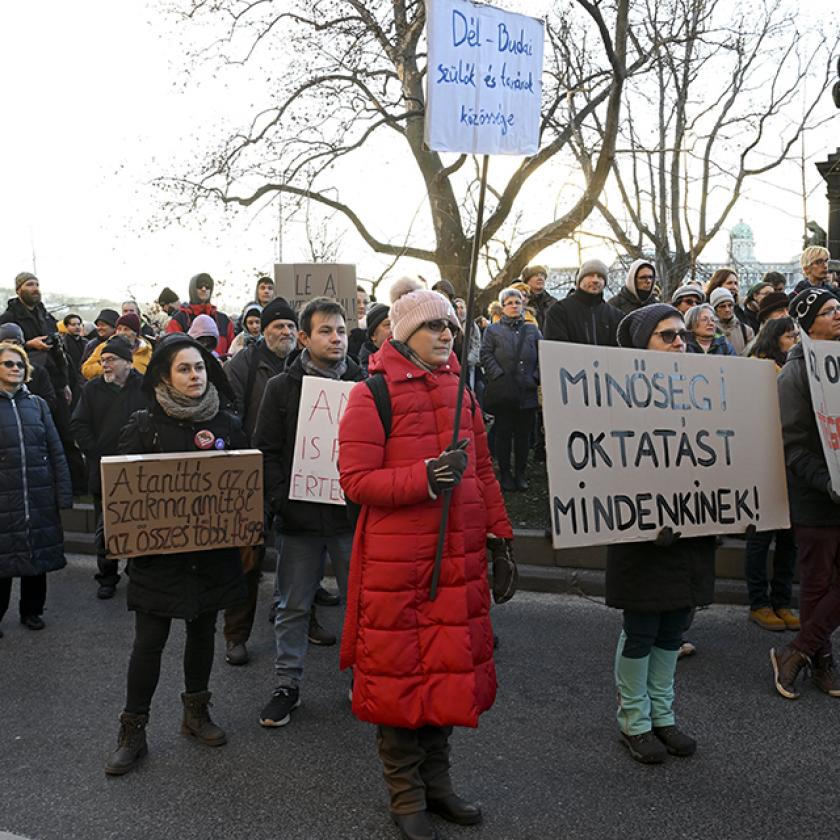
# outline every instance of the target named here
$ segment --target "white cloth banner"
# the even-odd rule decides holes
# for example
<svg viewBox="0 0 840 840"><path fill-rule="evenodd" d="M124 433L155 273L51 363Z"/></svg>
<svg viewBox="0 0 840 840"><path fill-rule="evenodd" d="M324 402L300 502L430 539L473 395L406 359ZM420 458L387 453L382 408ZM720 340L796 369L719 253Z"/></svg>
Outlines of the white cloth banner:
<svg viewBox="0 0 840 840"><path fill-rule="evenodd" d="M293 500L342 505L346 503L340 486L338 467L338 427L346 406L350 391L356 383L332 380L316 376L303 376L289 498Z"/></svg>
<svg viewBox="0 0 840 840"><path fill-rule="evenodd" d="M428 67L425 136L427 147L437 151L476 154L503 154L530 155L536 153L539 146L544 28L541 20L462 0L427 0Z"/></svg>
<svg viewBox="0 0 840 840"><path fill-rule="evenodd" d="M806 360L812 404L820 435L823 451L834 491L840 493L840 345L833 341L812 341L803 330L801 338Z"/></svg>
<svg viewBox="0 0 840 840"><path fill-rule="evenodd" d="M539 346L549 485L550 515L555 548L653 540L664 526L684 536L743 533L752 525L763 531L790 527L775 365L762 360L599 347L542 340Z"/></svg>

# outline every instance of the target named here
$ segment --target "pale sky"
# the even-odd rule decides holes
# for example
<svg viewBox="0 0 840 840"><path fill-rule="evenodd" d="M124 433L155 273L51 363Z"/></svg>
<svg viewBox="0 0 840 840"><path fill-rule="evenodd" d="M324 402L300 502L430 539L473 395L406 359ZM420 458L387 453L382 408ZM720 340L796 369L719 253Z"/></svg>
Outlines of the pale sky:
<svg viewBox="0 0 840 840"><path fill-rule="evenodd" d="M11 286L16 272L33 269L33 250L45 297L52 289L84 296L108 296L119 301L131 290L142 300L152 300L165 284L185 295L188 277L202 270L228 282L230 309L247 302L255 270L269 269L277 254L277 214L274 210L237 217L229 226L219 215L189 226L152 232L146 226L157 210L161 197L148 185L153 176L171 171L172 162L188 160L192 150L208 149L225 124L248 114L249 70L214 80L205 74L201 86L184 79L178 34L152 5L140 0L49 0L5 5L0 30L0 108L3 115L2 152L5 198L0 209L0 286ZM799 171L793 166L770 174L763 182L753 182L729 223L744 219L755 229L758 259L785 261L801 249ZM399 231L388 230L389 203L402 176L410 183L415 175L394 171L398 164L382 162L381 179L364 172L365 215L374 220L384 238L397 238ZM356 262L360 276L376 275L388 261L370 253L356 236L346 236L342 262ZM809 151L832 151L839 143L840 112L834 124L809 137ZM285 230L284 260L300 260L300 225ZM810 216L826 225L827 205L821 185L810 197ZM576 262L577 250L567 246L547 255L551 264ZM506 7L537 15L547 3L510 0ZM807 14L837 13L834 1L808 2ZM408 263L398 266L393 275L413 270L435 278L434 267ZM702 255L711 262L725 257L724 237ZM612 259L612 251L594 242L586 255ZM821 183L814 167L808 168L809 190ZM422 197L403 201L409 216Z"/></svg>

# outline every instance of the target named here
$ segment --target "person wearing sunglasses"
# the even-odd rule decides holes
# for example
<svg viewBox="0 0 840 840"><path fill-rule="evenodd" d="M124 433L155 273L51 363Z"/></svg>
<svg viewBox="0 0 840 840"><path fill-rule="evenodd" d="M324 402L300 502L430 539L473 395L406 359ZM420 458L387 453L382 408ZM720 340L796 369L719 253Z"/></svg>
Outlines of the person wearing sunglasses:
<svg viewBox="0 0 840 840"><path fill-rule="evenodd" d="M653 264L646 260L640 259L634 261L629 267L624 285L618 294L608 300L609 304L617 308L625 315L643 306L659 302L655 292L656 273Z"/></svg>
<svg viewBox="0 0 840 840"><path fill-rule="evenodd" d="M9 606L13 578L20 578L19 614L21 623L30 630L42 630L45 625L41 616L44 610L47 589L46 574L66 566L60 510L71 508L73 503L71 478L61 442L45 400L31 393L25 384L32 370L26 351L17 343L0 341L0 497L3 501L0 512L0 622Z"/></svg>
<svg viewBox="0 0 840 840"><path fill-rule="evenodd" d="M457 824L475 824L483 818L479 807L455 794L450 776L449 741L453 726L477 727L480 715L493 705L496 689L485 542L490 534L510 544L512 531L490 458L482 414L469 390L463 397L458 446L452 445L460 366L452 350L458 319L448 299L411 278L403 278L392 285L390 317L393 336L370 360L370 373L384 377L392 405L390 434L386 435L372 390L363 384L353 388L339 430L339 476L346 495L361 506L354 540L340 666L353 669L352 711L357 718L378 725L377 741L390 801L390 813L405 839L430 840L438 836L430 812ZM444 493L452 492L437 600L429 599Z"/></svg>
<svg viewBox="0 0 840 840"><path fill-rule="evenodd" d="M168 320L165 327L165 333L188 333L193 321L201 314L207 315L215 321L219 334L217 343L214 349L220 358L226 358L229 354L235 335L233 320L227 315L219 310L211 301L214 288L214 279L208 274L203 272L191 277L189 284L189 303L182 305Z"/></svg>
<svg viewBox="0 0 840 840"><path fill-rule="evenodd" d="M709 304L700 304L689 309L685 314L685 327L690 333L687 343L686 352L693 353L701 353L709 355L738 355L724 335L720 334L714 308Z"/></svg>
<svg viewBox="0 0 840 840"><path fill-rule="evenodd" d="M714 595L715 536L682 538L665 528L651 541L615 544L608 547L605 587L606 605L623 611L622 627L615 658L615 677L619 700L617 717L622 740L635 760L647 764L662 763L668 754L685 758L696 750L696 741L677 728L674 710L675 672L683 635L695 608L711 603ZM689 338L682 316L673 306L654 304L638 310L624 318L618 329L619 346L639 351L650 350L672 353L685 353Z"/></svg>
<svg viewBox="0 0 840 840"><path fill-rule="evenodd" d="M840 496L832 485L812 402L805 355L802 345L798 344L791 349L777 380L791 517L797 549L800 584L800 630L789 644L771 649L770 656L776 691L786 699L799 698L798 678L805 667L810 665L811 681L817 689L832 697L840 697L840 680L834 667L831 638L840 623ZM812 341L840 341L840 303L828 289L811 287L800 292L790 302L790 313Z"/></svg>
<svg viewBox="0 0 840 840"><path fill-rule="evenodd" d="M705 301L705 296L701 288L693 284L684 284L676 289L672 295L670 303L684 315L689 309L702 303Z"/></svg>

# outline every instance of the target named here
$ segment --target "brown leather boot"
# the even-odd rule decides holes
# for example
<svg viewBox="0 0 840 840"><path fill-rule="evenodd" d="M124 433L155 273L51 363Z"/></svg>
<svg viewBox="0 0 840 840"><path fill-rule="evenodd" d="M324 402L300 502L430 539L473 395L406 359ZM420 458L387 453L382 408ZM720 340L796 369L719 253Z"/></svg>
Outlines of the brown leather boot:
<svg viewBox="0 0 840 840"><path fill-rule="evenodd" d="M181 697L184 707L184 714L181 729L182 735L191 735L206 745L215 747L224 745L226 741L226 733L212 721L209 711L211 692L206 691L191 693L182 693Z"/></svg>
<svg viewBox="0 0 840 840"><path fill-rule="evenodd" d="M105 771L107 775L122 775L130 771L148 751L145 730L148 719L148 715L135 714L124 712L120 715L120 725L117 748L110 756L106 764Z"/></svg>
<svg viewBox="0 0 840 840"><path fill-rule="evenodd" d="M814 658L812 672L812 681L821 691L833 697L840 697L840 680L835 670L832 655L828 655L818 656Z"/></svg>
<svg viewBox="0 0 840 840"><path fill-rule="evenodd" d="M798 699L799 693L795 687L796 680L803 667L810 664L810 660L808 656L789 644L781 648L771 648L770 653L771 662L774 672L776 690L784 697L788 699Z"/></svg>

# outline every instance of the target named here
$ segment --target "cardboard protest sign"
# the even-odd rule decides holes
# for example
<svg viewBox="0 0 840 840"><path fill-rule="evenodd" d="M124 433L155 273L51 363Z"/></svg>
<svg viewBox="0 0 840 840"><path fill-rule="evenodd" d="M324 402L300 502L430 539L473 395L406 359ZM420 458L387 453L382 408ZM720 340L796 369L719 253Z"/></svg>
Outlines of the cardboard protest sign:
<svg viewBox="0 0 840 840"><path fill-rule="evenodd" d="M752 524L760 531L790 527L775 368L771 362L742 358L633 350L543 341L539 347L553 541L556 548L651 540L666 526L685 536L742 533Z"/></svg>
<svg viewBox="0 0 840 840"><path fill-rule="evenodd" d="M345 504L344 495L339 482L338 461L338 428L352 388L358 383L330 380L314 376L305 376L302 381L300 402L289 498L294 500L341 505Z"/></svg>
<svg viewBox="0 0 840 840"><path fill-rule="evenodd" d="M101 458L102 500L106 550L110 557L124 558L154 554L197 552L217 548L256 545L263 540L263 476L262 453L257 450L232 450L226 451L110 456Z"/></svg>
<svg viewBox="0 0 840 840"><path fill-rule="evenodd" d="M806 360L812 403L821 439L823 451L834 491L840 493L840 345L833 341L812 341L803 330L801 338Z"/></svg>
<svg viewBox="0 0 840 840"><path fill-rule="evenodd" d="M427 95L425 126L425 140L429 148L438 151L474 154L535 154L539 147L539 138L544 25L541 20L464 0L427 0L428 44Z"/></svg>
<svg viewBox="0 0 840 840"><path fill-rule="evenodd" d="M287 300L292 308L299 312L309 300L319 297L327 297L337 300L345 310L348 332L358 325L356 310L356 276L355 265L347 264L274 264L275 282L275 294Z"/></svg>

